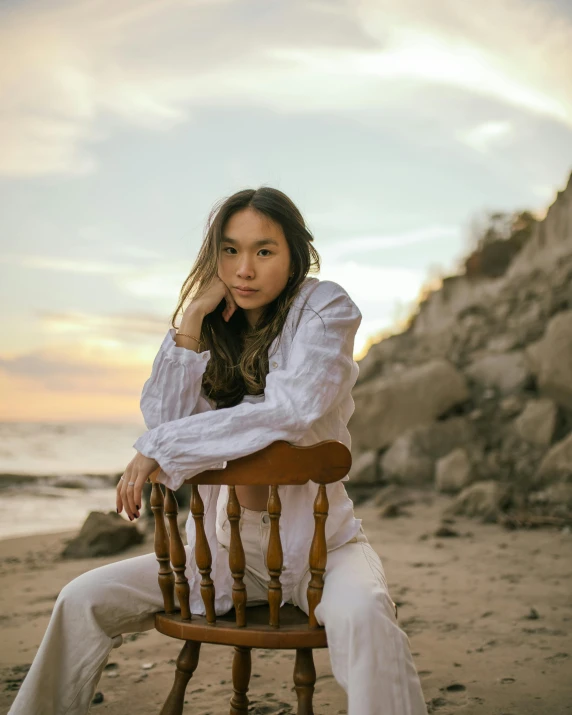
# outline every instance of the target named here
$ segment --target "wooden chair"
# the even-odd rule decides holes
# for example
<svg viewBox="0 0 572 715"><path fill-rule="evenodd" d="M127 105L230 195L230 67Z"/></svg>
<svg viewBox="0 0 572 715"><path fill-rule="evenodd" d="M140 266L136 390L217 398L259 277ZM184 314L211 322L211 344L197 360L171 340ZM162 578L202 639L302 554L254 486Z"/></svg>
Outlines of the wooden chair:
<svg viewBox="0 0 572 715"><path fill-rule="evenodd" d="M293 677L298 701L298 715L313 715L312 701L316 676L313 658L313 648L327 648L326 630L316 621L315 610L321 599L327 558L325 524L328 513L326 485L340 480L348 473L351 465L351 453L341 442L327 441L308 447L297 447L279 440L264 449L242 458L230 461L225 469L205 471L185 482L191 484L190 507L196 530L196 563L202 577L200 588L206 616L191 614L189 600L190 592L185 572L186 554L177 525L177 504L174 493L154 482L152 487L151 504L155 519L155 550L159 565L159 584L164 598L164 612L156 613L155 628L165 635L185 641L177 660L174 684L160 715L182 715L186 687L198 664L201 643L212 643L234 646L232 674L234 692L230 701L230 715L241 715L248 712L249 701L247 695L251 672L251 648L296 649ZM314 506L315 529L309 551L310 580L308 590L309 617L300 609L286 603L281 609L282 591L280 579L283 563L283 554L279 530L281 508L278 485L303 485L309 480L319 484ZM235 489L235 485L270 485L268 511L271 522L267 558L269 575L268 604L246 607L247 595L244 582L245 558L239 527L241 512ZM227 510L231 531L229 554L229 566L234 580L232 598L235 607L223 616L215 617L215 592L211 576L211 555L203 524L204 506L197 487L201 484L229 485ZM175 605L175 591L180 606ZM164 514L169 524L168 535Z"/></svg>

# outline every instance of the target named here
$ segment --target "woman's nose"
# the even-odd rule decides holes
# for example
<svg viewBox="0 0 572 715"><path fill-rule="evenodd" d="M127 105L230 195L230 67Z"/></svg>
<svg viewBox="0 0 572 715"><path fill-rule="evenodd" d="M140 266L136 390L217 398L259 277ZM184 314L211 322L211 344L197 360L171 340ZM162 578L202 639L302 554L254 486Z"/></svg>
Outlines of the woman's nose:
<svg viewBox="0 0 572 715"><path fill-rule="evenodd" d="M244 278L252 277L254 272L253 269L252 262L249 258L244 258L239 264L237 270L237 275Z"/></svg>

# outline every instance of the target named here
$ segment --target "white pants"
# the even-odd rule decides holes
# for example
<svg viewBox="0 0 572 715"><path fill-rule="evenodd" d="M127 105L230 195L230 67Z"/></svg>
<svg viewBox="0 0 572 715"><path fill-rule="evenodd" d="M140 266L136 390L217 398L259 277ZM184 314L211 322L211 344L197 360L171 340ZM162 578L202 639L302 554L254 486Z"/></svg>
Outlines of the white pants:
<svg viewBox="0 0 572 715"><path fill-rule="evenodd" d="M122 643L122 634L153 629L155 612L163 610L162 596L158 584L158 566L155 555L151 553L106 565L84 573L65 586L59 595L41 645L8 715L83 715L87 712L111 650ZM325 627L333 675L348 695L348 715L426 715L427 711L418 675L412 659L408 638L398 625L381 561L362 531L353 540L328 553L322 600L316 609L317 621ZM241 534L246 557L245 581L249 606L266 600L266 587L269 577L266 565L266 552L270 530L269 512L250 511L242 507ZM295 590L291 601L308 614L306 591L310 577L308 570ZM230 533L225 521L219 549L228 548Z"/></svg>

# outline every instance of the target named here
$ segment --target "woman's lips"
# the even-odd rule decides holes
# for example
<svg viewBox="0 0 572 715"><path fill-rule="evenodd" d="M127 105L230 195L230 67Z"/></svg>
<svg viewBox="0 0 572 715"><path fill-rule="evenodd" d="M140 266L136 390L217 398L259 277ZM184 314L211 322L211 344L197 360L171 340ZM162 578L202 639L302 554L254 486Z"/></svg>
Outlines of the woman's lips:
<svg viewBox="0 0 572 715"><path fill-rule="evenodd" d="M253 295L258 291L254 289L250 289L246 290L236 287L234 289L240 296L247 297Z"/></svg>

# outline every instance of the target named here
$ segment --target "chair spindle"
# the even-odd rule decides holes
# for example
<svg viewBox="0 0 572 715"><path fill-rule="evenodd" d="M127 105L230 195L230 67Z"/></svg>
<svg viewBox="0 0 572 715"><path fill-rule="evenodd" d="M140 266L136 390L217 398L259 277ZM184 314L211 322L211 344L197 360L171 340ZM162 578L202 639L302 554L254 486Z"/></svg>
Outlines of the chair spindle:
<svg viewBox="0 0 572 715"><path fill-rule="evenodd" d="M158 581L163 597L165 613L170 614L175 613L174 585L175 581L170 562L169 544L167 531L164 518L164 498L162 489L158 483L153 483L151 493L150 503L154 516L155 523L154 542L154 549L159 566Z"/></svg>
<svg viewBox="0 0 572 715"><path fill-rule="evenodd" d="M180 535L178 524L178 504L174 492L170 489L166 487L165 504L165 514L169 523L170 541L170 554L172 566L175 573L175 588L181 611L181 619L187 621L191 620L190 599L190 591L187 578L185 574L186 562L186 554L184 545Z"/></svg>
<svg viewBox="0 0 572 715"><path fill-rule="evenodd" d="M227 516L229 520L231 531L229 553L229 567L234 580L232 594L236 617L236 626L243 627L247 626L246 617L246 610L247 596L246 587L244 583L245 561L245 555L240 533L241 506L236 495L236 491L235 486L231 485L228 488Z"/></svg>
<svg viewBox="0 0 572 715"><path fill-rule="evenodd" d="M270 533L267 555L267 563L270 580L268 586L269 618L269 626L280 628L280 620L279 613L282 600L282 588L280 578L283 565L283 551L280 537L279 524L281 513L281 502L279 497L277 485L271 485L270 495L268 502L268 511L271 522Z"/></svg>
<svg viewBox="0 0 572 715"><path fill-rule="evenodd" d="M216 622L215 608L214 604L215 600L215 591L213 582L210 576L212 567L211 553L204 527L204 505L200 495L198 485L192 483L191 488L191 499L190 503L192 516L195 522L196 544L195 554L197 566L202 578L200 587L202 599L205 607L207 623L212 624Z"/></svg>
<svg viewBox="0 0 572 715"><path fill-rule="evenodd" d="M315 527L310 552L309 561L311 576L307 591L309 610L309 627L314 629L320 627L315 616L315 609L321 600L323 590L324 576L327 560L327 552L325 532L325 525L328 514L328 499L325 485L320 483L314 504L314 511Z"/></svg>

